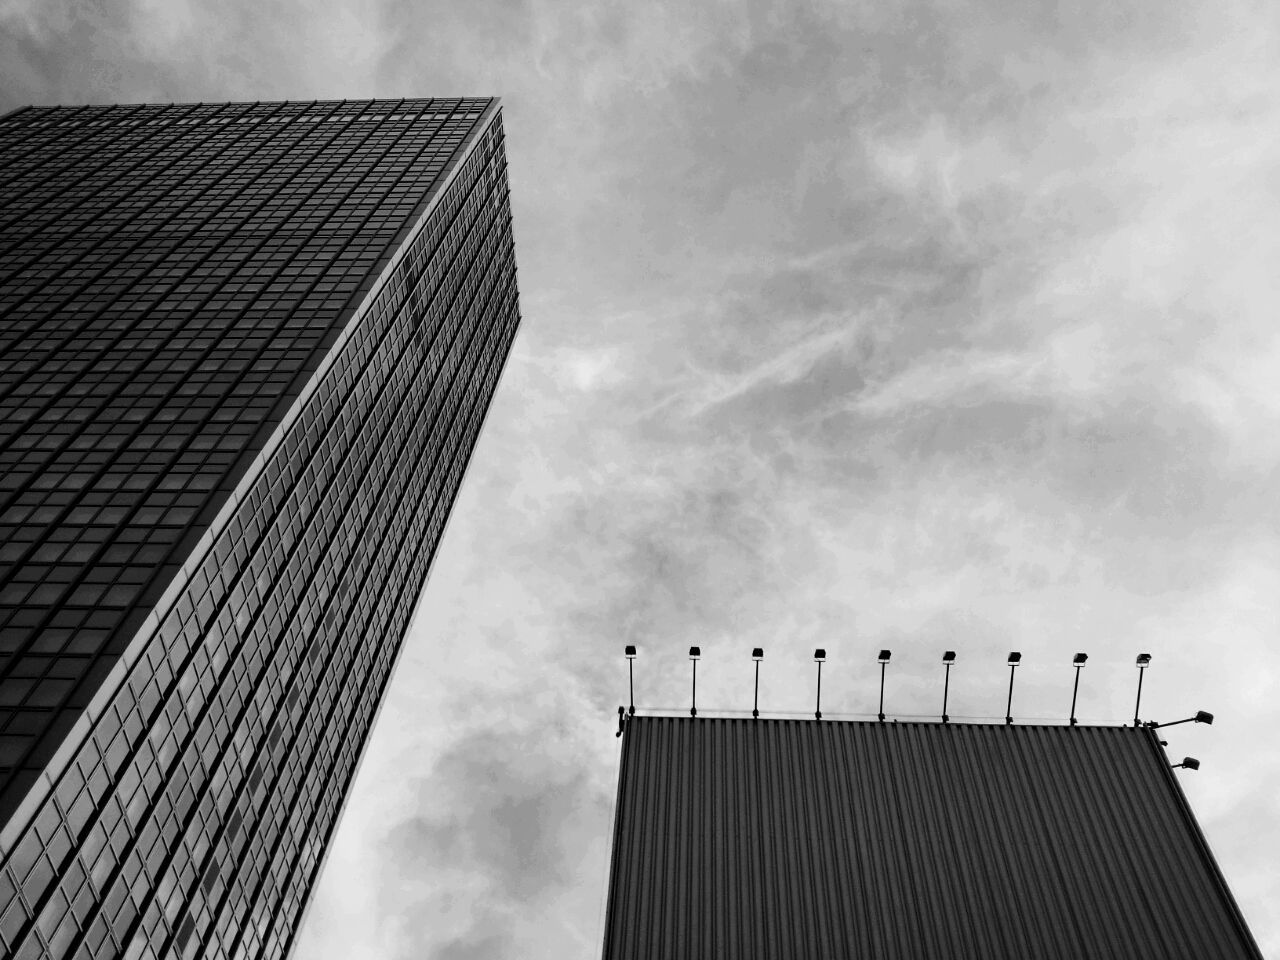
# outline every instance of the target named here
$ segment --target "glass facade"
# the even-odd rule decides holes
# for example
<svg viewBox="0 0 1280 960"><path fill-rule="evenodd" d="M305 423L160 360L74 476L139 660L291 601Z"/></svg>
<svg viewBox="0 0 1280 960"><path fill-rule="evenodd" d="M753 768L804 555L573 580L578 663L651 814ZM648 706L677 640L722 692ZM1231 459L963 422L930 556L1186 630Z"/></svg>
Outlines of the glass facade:
<svg viewBox="0 0 1280 960"><path fill-rule="evenodd" d="M280 957L287 952L519 321L500 111L491 99L29 109L0 118L0 766L0 955L19 957Z"/></svg>

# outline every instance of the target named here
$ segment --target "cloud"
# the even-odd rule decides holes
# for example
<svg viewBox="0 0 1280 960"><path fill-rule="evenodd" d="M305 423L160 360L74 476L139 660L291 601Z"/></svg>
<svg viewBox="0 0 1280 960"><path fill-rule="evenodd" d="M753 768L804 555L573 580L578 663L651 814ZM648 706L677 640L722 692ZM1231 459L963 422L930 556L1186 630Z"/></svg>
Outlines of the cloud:
<svg viewBox="0 0 1280 960"><path fill-rule="evenodd" d="M399 920L383 937L389 956L420 957L424 944L437 944L439 957L502 956L539 920L557 891L571 884L577 863L571 843L565 843L587 800L588 777L579 758L556 758L556 740L547 738L546 731L517 729L479 731L451 744L433 767L410 785L426 802L389 829L377 843L386 865L380 873L382 908Z"/></svg>

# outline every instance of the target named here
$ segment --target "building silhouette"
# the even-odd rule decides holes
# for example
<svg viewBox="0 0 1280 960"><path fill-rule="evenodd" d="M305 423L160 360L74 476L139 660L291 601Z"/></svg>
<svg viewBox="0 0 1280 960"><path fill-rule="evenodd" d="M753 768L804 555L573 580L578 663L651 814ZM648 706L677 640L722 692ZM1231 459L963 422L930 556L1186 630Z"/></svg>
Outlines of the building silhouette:
<svg viewBox="0 0 1280 960"><path fill-rule="evenodd" d="M519 321L501 119L496 99L21 108L0 122L0 957L275 958L287 954Z"/></svg>
<svg viewBox="0 0 1280 960"><path fill-rule="evenodd" d="M636 715L625 718L603 954L606 960L752 958L789 960L855 957L1074 960L1259 960L1261 955L1192 814L1154 730L1147 727L1054 726L654 717Z"/></svg>

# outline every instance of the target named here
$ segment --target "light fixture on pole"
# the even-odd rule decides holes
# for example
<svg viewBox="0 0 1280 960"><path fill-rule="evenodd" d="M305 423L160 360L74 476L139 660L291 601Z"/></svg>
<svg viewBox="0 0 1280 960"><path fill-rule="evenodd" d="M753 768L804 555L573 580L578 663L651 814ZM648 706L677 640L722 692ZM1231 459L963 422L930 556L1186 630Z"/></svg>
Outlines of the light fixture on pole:
<svg viewBox="0 0 1280 960"><path fill-rule="evenodd" d="M701 656L700 647L692 645L689 649L689 658L692 663L692 683L691 706L690 715L696 718L696 669L697 663Z"/></svg>
<svg viewBox="0 0 1280 960"><path fill-rule="evenodd" d="M1077 720L1075 714L1080 673L1087 660L1087 654L1083 653L1076 653L1073 659L1073 665L1075 669L1075 680L1073 688L1073 696L1071 708L1070 725L1077 725Z"/></svg>
<svg viewBox="0 0 1280 960"><path fill-rule="evenodd" d="M1137 697L1135 703L1135 711L1133 724L1135 728L1140 726L1139 715L1139 711L1142 689L1143 675L1151 660L1151 654L1147 653L1140 653L1136 659L1136 663L1139 677L1137 691Z"/></svg>
<svg viewBox="0 0 1280 960"><path fill-rule="evenodd" d="M820 720L822 716L820 708L821 686L821 677L822 665L826 658L826 651L822 647L814 650L814 659L817 664L817 694L815 704L815 718Z"/></svg>
<svg viewBox="0 0 1280 960"><path fill-rule="evenodd" d="M954 651L946 651L943 655L942 661L945 667L944 692L944 697L942 715L943 724L949 722L949 718L947 709L949 690L949 674L951 667L955 661L956 655Z"/></svg>
<svg viewBox="0 0 1280 960"><path fill-rule="evenodd" d="M755 678L752 715L754 719L758 719L759 715L758 704L758 695L759 667L764 655L763 648L758 647L753 649L752 654L752 658L755 662Z"/></svg>
<svg viewBox="0 0 1280 960"><path fill-rule="evenodd" d="M1205 711L1198 711L1195 716L1177 721L1162 723L1157 723L1151 722L1146 725L1153 729L1159 729L1165 727L1189 722L1202 723L1210 725L1214 722L1214 718L1213 714Z"/></svg>
<svg viewBox="0 0 1280 960"><path fill-rule="evenodd" d="M1181 763L1171 765L1171 769L1184 768L1191 770L1198 770L1200 766L1198 759L1191 757L1185 757Z"/></svg>
<svg viewBox="0 0 1280 960"><path fill-rule="evenodd" d="M881 673L880 696L878 718L881 723L885 720L885 716L883 708L884 696L885 672L887 664L891 656L891 651L887 649L882 649L879 653L878 659L881 666Z"/></svg>
<svg viewBox="0 0 1280 960"><path fill-rule="evenodd" d="M628 662L630 703L629 710L630 715L635 715L633 674L633 662L637 655L637 651L635 645L626 645L624 649L624 655Z"/></svg>
<svg viewBox="0 0 1280 960"><path fill-rule="evenodd" d="M1010 676L1006 714L1006 724L1012 724L1013 720L1011 713L1011 708L1015 668L1020 665L1021 657L1021 652L1013 651L1008 654L1008 664L1010 668Z"/></svg>

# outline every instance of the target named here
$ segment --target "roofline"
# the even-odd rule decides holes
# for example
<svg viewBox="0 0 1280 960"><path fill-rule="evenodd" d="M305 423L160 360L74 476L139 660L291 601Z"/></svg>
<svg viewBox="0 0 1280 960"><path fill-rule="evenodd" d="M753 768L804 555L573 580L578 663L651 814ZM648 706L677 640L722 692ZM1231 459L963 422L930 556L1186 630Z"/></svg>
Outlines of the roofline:
<svg viewBox="0 0 1280 960"><path fill-rule="evenodd" d="M752 716L749 710L705 712L700 707L697 716L690 716L680 708L656 712L637 707L635 714L627 714L624 730L632 718L650 720L712 720L784 723L843 724L866 724L875 725L973 727L1004 726L1041 729L1046 728L1071 727L1093 729L1136 729L1131 720L1089 723L1081 722L1071 723L1068 719L1048 721L1006 723L1003 717L958 720L953 718L945 722L938 716L907 715L897 718L890 716L883 721L877 719L875 714L831 714L825 711L821 720L811 715L766 714L763 710L758 718Z"/></svg>

